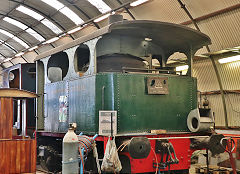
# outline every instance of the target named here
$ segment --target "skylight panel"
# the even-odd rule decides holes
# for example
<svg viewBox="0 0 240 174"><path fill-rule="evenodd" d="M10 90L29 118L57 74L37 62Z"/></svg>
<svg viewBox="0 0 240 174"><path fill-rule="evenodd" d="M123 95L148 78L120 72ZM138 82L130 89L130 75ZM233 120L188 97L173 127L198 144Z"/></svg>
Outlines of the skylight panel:
<svg viewBox="0 0 240 174"><path fill-rule="evenodd" d="M10 33L2 29L0 29L0 33L1 33L13 39L17 42L19 43L26 48L29 48L29 46L23 41L17 37Z"/></svg>
<svg viewBox="0 0 240 174"><path fill-rule="evenodd" d="M19 52L19 53L14 56L17 57L24 55L23 54L25 53L23 52Z"/></svg>
<svg viewBox="0 0 240 174"><path fill-rule="evenodd" d="M59 37L55 37L53 38L48 40L43 43L44 44L48 44L56 41L60 38Z"/></svg>
<svg viewBox="0 0 240 174"><path fill-rule="evenodd" d="M6 45L12 49L13 50L15 51L13 52L17 52L16 49L6 42L5 41L5 45Z"/></svg>
<svg viewBox="0 0 240 174"><path fill-rule="evenodd" d="M15 53L16 53L15 49L12 49L5 44L3 42L2 45L3 46L9 50L10 50Z"/></svg>
<svg viewBox="0 0 240 174"><path fill-rule="evenodd" d="M32 10L21 5L15 9L21 12L34 18L39 21L43 19L44 19L44 17L38 13Z"/></svg>
<svg viewBox="0 0 240 174"><path fill-rule="evenodd" d="M93 21L96 22L96 23L101 21L109 17L110 15L110 13L109 13L107 14L106 14L102 16L101 16L98 18Z"/></svg>
<svg viewBox="0 0 240 174"><path fill-rule="evenodd" d="M32 51L38 48L38 46L35 46L31 48L30 47L29 51Z"/></svg>
<svg viewBox="0 0 240 174"><path fill-rule="evenodd" d="M32 29L30 28L29 28L25 31L28 33L37 39L37 40L41 42L45 40L42 36Z"/></svg>
<svg viewBox="0 0 240 174"><path fill-rule="evenodd" d="M0 29L0 33L1 33L11 38L15 37L14 36L14 35L2 29Z"/></svg>
<svg viewBox="0 0 240 174"><path fill-rule="evenodd" d="M25 30L29 27L24 24L18 21L8 17L4 17L3 20L7 22L20 28L23 30Z"/></svg>
<svg viewBox="0 0 240 174"><path fill-rule="evenodd" d="M17 8L15 9L30 16L39 21L54 32L56 34L58 34L62 32L57 26L47 19L43 17L43 16L32 10L21 5L22 6L20 6Z"/></svg>
<svg viewBox="0 0 240 174"><path fill-rule="evenodd" d="M75 33L76 32L82 29L84 27L77 27L67 32L69 34Z"/></svg>
<svg viewBox="0 0 240 174"><path fill-rule="evenodd" d="M8 17L4 17L3 20L22 29L23 30L27 31L26 32L34 37L41 42L45 40L42 36L32 29L30 28L26 25L14 19Z"/></svg>
<svg viewBox="0 0 240 174"><path fill-rule="evenodd" d="M137 0L133 2L129 5L134 7L140 5L150 0Z"/></svg>
<svg viewBox="0 0 240 174"><path fill-rule="evenodd" d="M3 61L6 62L12 60L12 58L7 58Z"/></svg>
<svg viewBox="0 0 240 174"><path fill-rule="evenodd" d="M12 39L21 44L23 47L28 48L30 47L23 41L17 37L13 37Z"/></svg>
<svg viewBox="0 0 240 174"><path fill-rule="evenodd" d="M84 21L75 13L70 9L67 7L65 7L59 10L59 11L66 16L71 20L77 25L82 24Z"/></svg>
<svg viewBox="0 0 240 174"><path fill-rule="evenodd" d="M2 44L7 47L8 47L9 50L11 48L15 53L16 51L16 49L6 42L5 41L5 44L3 40L0 40L1 44Z"/></svg>
<svg viewBox="0 0 240 174"><path fill-rule="evenodd" d="M101 0L88 0L91 4L97 8L101 13L105 13L109 11L111 11L111 9L106 3Z"/></svg>
<svg viewBox="0 0 240 174"><path fill-rule="evenodd" d="M43 2L54 8L66 16L71 20L77 25L78 25L84 22L79 16L70 9L63 4L61 3L57 0L40 0Z"/></svg>
<svg viewBox="0 0 240 174"><path fill-rule="evenodd" d="M41 22L50 29L56 34L60 34L62 32L57 26L47 19L43 19Z"/></svg>
<svg viewBox="0 0 240 174"><path fill-rule="evenodd" d="M65 6L57 0L40 0L43 2L56 9L57 10L59 10L63 8Z"/></svg>

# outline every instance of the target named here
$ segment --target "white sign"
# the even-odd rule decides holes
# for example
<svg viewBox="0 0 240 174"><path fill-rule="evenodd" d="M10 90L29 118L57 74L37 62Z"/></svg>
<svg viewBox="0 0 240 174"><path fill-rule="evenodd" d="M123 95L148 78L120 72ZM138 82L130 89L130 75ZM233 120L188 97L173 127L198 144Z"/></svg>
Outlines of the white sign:
<svg viewBox="0 0 240 174"><path fill-rule="evenodd" d="M112 135L116 135L117 133L117 111L99 111L99 135L109 136L111 135L111 131L112 131Z"/></svg>

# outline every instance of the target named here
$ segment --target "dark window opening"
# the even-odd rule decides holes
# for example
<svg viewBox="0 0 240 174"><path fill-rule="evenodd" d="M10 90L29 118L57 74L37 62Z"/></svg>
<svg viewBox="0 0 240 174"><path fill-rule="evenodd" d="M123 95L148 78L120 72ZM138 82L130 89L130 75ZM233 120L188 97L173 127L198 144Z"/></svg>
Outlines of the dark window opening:
<svg viewBox="0 0 240 174"><path fill-rule="evenodd" d="M63 80L63 79L67 74L69 66L69 62L67 53L63 52L59 52L51 56L48 62L47 67L47 73L48 77L51 82L55 82Z"/></svg>
<svg viewBox="0 0 240 174"><path fill-rule="evenodd" d="M146 69L146 64L142 61L145 61L139 57L134 56L127 54L120 54L114 53L116 54L111 54L100 56L97 59L97 72L122 72L125 70L129 70L132 72L140 72L144 69Z"/></svg>
<svg viewBox="0 0 240 174"><path fill-rule="evenodd" d="M88 46L84 44L81 44L77 49L75 53L74 63L74 67L75 71L76 72L81 76L88 70L89 66L90 55L90 51Z"/></svg>
<svg viewBox="0 0 240 174"><path fill-rule="evenodd" d="M15 88L19 89L20 88L19 75L19 69L16 69L11 71L10 70L8 78L9 80L9 87L11 88Z"/></svg>

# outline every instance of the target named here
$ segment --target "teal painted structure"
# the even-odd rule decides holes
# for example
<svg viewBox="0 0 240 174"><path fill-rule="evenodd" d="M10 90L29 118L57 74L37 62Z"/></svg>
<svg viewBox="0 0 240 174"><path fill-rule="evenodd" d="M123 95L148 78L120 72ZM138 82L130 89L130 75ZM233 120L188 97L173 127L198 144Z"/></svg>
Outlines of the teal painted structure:
<svg viewBox="0 0 240 174"><path fill-rule="evenodd" d="M139 21L120 21L109 25L98 30L90 35L79 38L73 42L67 44L56 48L37 57L37 93L44 93L38 100L37 105L38 129L46 132L57 133L66 133L69 123L77 122L77 132L82 131L87 134L98 134L99 110L113 111L117 111L117 128L118 134L125 134L147 132L154 129L164 129L170 132L189 132L187 125L187 117L190 111L197 108L197 84L196 79L192 77L192 59L196 51L205 45L210 44L210 40L208 36L192 29L175 24L153 21ZM167 60L175 52L184 53L187 58L186 62L189 68L186 76L176 74L173 67L167 67ZM167 79L167 88L168 92L163 94L148 94L148 79L152 77L163 77ZM48 73L49 67L54 68L59 68L64 72L61 79L56 82L51 80ZM159 66L156 72L161 72L158 74L152 71L150 66L143 71L143 61L148 60L158 59ZM140 67L135 67L136 63L131 61L131 59L137 59ZM128 68L140 68L136 71L124 71ZM66 97L67 102L64 104L59 100ZM66 64L58 60L64 56ZM88 67L86 71L82 71L83 65ZM65 116L64 121L60 120L60 116ZM146 41L146 37L152 39L152 41Z"/></svg>
<svg viewBox="0 0 240 174"><path fill-rule="evenodd" d="M165 77L163 75L126 74L116 73L110 73L106 74L98 74L96 80L96 106L97 110L101 109L99 106L101 105L102 87L105 86L104 99L104 106L103 110L117 110L118 128L118 133L144 132L156 129L165 129L169 131L185 132L188 131L186 121L189 112L193 109L197 108L197 86L196 79L188 76L179 76L175 75L167 76L168 80L169 94L147 94L147 77L157 76L158 77Z"/></svg>
<svg viewBox="0 0 240 174"><path fill-rule="evenodd" d="M52 83L45 86L48 96L47 111L49 116L45 117L45 129L52 132L65 132L68 127L67 123L76 122L78 126L77 129L79 132L83 131L84 133L93 134L98 132L98 120L99 110L116 110L118 123L117 124L118 134L146 132L155 129L164 129L168 131L181 132L188 132L186 120L188 115L191 110L197 108L197 86L196 79L188 76L153 74L133 74L111 73L101 73L96 75L58 83ZM168 77L168 82L169 94L148 94L147 89L147 77ZM68 98L68 115L67 122L62 123L58 121L59 111L59 97L65 94Z"/></svg>

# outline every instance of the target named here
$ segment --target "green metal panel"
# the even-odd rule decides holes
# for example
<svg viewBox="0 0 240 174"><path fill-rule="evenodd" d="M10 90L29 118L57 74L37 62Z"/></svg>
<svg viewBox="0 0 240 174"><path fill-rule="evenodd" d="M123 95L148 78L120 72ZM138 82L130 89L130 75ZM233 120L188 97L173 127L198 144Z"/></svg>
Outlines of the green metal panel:
<svg viewBox="0 0 240 174"><path fill-rule="evenodd" d="M196 79L185 76L172 76L154 75L134 74L130 74L111 73L107 74L100 74L97 76L96 89L96 102L97 110L101 109L105 110L117 110L118 114L118 133L137 132L142 132L154 129L165 129L169 131L188 131L186 122L188 114L191 110L197 107L197 98ZM147 78L152 76L163 77L168 77L168 82L169 94L161 95L156 94L152 95L147 94ZM104 85L104 100L102 98L102 88ZM101 108L102 101L104 101L104 108Z"/></svg>
<svg viewBox="0 0 240 174"><path fill-rule="evenodd" d="M114 73L104 73L68 81L67 83L52 84L47 87L48 99L52 96L55 102L48 102L49 106L54 105L58 105L58 101L60 94L56 96L52 91L56 91L55 85L59 91L60 84L66 87L64 92L60 95L67 95L69 104L69 122L77 122L77 132L81 131L88 134L93 134L98 132L98 121L99 110L116 110L118 115L118 133L144 132L154 129L165 129L169 131L188 131L186 121L189 112L197 107L197 90L196 79L186 76L178 76L172 75L168 76L160 75L128 74ZM147 77L168 77L168 94L148 94L147 89ZM48 122L45 117L45 130L47 125L58 125L58 107L52 107L55 108L54 113L49 109L48 118L57 117ZM63 132L63 129L56 130L49 127L47 130Z"/></svg>

